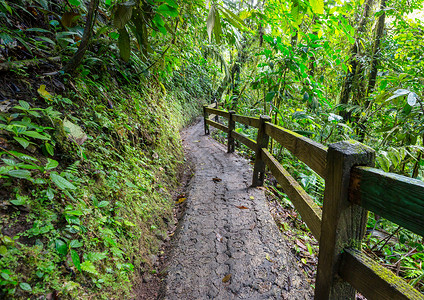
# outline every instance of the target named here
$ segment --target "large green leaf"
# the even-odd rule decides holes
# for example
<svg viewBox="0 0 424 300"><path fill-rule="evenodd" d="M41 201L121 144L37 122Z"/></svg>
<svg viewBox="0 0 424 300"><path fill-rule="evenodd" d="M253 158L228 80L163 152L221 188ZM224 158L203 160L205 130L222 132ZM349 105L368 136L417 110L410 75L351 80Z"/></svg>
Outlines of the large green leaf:
<svg viewBox="0 0 424 300"><path fill-rule="evenodd" d="M70 250L72 261L76 268L81 272L81 265L78 253L74 250L72 249Z"/></svg>
<svg viewBox="0 0 424 300"><path fill-rule="evenodd" d="M166 3L170 6L174 8L178 9L178 7L177 3L173 0L165 0Z"/></svg>
<svg viewBox="0 0 424 300"><path fill-rule="evenodd" d="M22 282L22 283L19 284L20 288L25 291L32 291L32 290L31 286L27 283Z"/></svg>
<svg viewBox="0 0 424 300"><path fill-rule="evenodd" d="M72 189L76 189L76 186L58 174L52 173L50 176L51 180L55 183L57 187L63 190L69 189L74 190Z"/></svg>
<svg viewBox="0 0 424 300"><path fill-rule="evenodd" d="M221 35L223 34L220 19L219 13L217 10L215 13L215 19L214 32L217 43L220 43L221 39Z"/></svg>
<svg viewBox="0 0 424 300"><path fill-rule="evenodd" d="M21 134L23 134L30 137L43 140L50 140L50 137L48 137L39 133L35 131L25 131Z"/></svg>
<svg viewBox="0 0 424 300"><path fill-rule="evenodd" d="M209 39L209 42L211 42L212 38L212 32L214 27L215 21L215 9L213 5L212 5L210 9L208 17L206 23L207 27L207 31Z"/></svg>
<svg viewBox="0 0 424 300"><path fill-rule="evenodd" d="M8 175L14 177L24 179L29 179L31 175L30 171L26 170L11 170L7 172Z"/></svg>
<svg viewBox="0 0 424 300"><path fill-rule="evenodd" d="M14 138L25 150L28 147L30 143L27 139L19 137L14 137Z"/></svg>
<svg viewBox="0 0 424 300"><path fill-rule="evenodd" d="M65 118L63 121L63 126L64 130L68 133L68 137L73 140L73 141L79 145L81 145L87 140L87 136L83 130L79 125L73 123Z"/></svg>
<svg viewBox="0 0 424 300"><path fill-rule="evenodd" d="M222 11L224 11L235 20L241 24L241 25L245 26L245 24L243 20L237 15L235 14L231 11L223 7L222 6Z"/></svg>
<svg viewBox="0 0 424 300"><path fill-rule="evenodd" d="M131 18L132 14L132 10L135 4L133 1L129 1L122 3L118 3L117 8L113 17L113 26L114 26L119 29L122 29Z"/></svg>
<svg viewBox="0 0 424 300"><path fill-rule="evenodd" d="M242 30L243 29L240 23L239 23L233 18L223 10L221 10L221 12L230 24L239 29L240 30Z"/></svg>
<svg viewBox="0 0 424 300"><path fill-rule="evenodd" d="M158 13L164 16L177 17L178 15L178 10L174 7L170 7L172 6L165 4L163 4L159 6L157 10Z"/></svg>
<svg viewBox="0 0 424 300"><path fill-rule="evenodd" d="M49 158L47 158L47 162L45 166L45 169L48 170L56 168L59 164L57 161Z"/></svg>
<svg viewBox="0 0 424 300"><path fill-rule="evenodd" d="M317 14L323 14L324 12L324 1L322 0L309 0L311 6L314 13Z"/></svg>
<svg viewBox="0 0 424 300"><path fill-rule="evenodd" d="M66 255L68 251L68 249L67 245L64 241L60 239L56 239L55 242L55 247L58 253L62 255Z"/></svg>
<svg viewBox="0 0 424 300"><path fill-rule="evenodd" d="M128 62L130 57L130 40L129 35L125 27L121 29L120 28L119 33L118 45L119 49L121 58L126 62Z"/></svg>

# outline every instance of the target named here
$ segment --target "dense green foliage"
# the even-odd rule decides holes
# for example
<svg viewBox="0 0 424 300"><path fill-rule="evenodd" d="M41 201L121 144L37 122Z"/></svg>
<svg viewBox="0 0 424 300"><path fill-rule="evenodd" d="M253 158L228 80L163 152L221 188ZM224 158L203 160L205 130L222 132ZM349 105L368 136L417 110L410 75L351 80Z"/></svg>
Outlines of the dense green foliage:
<svg viewBox="0 0 424 300"><path fill-rule="evenodd" d="M167 238L167 231L174 223L172 193L177 185L177 173L184 159L178 130L199 114L199 109L206 99L210 98L211 88L207 67L199 51L167 58L160 51L163 35L150 39L151 46L158 51L148 59L133 55L127 64L119 58L116 29L106 19L115 10L106 3L101 3L93 29L95 33L91 38L82 60L68 73L61 70L60 62L67 67L83 38L85 19L89 5L78 1L70 1L70 5L60 1L0 1L1 19L1 58L2 75L0 127L0 151L1 155L0 172L1 194L0 277L0 298L56 297L109 299L134 296L133 284L140 282L142 273L155 271L154 263L162 242ZM169 54L175 54L178 50L174 48L169 50Z"/></svg>
<svg viewBox="0 0 424 300"><path fill-rule="evenodd" d="M422 1L328 1L274 1L234 2L222 1L243 20L237 24L227 18L221 22L221 29L213 31L216 36L221 30L224 34L208 47L216 50L211 56L218 64L227 57L227 65L222 72L219 93L225 108L235 110L240 113L256 116L266 114L272 116L273 122L324 144L347 139L356 139L374 148L377 153L376 165L384 170L420 179L424 179L423 140L424 91L423 62L424 48L420 44L424 31L424 13ZM424 257L423 238L399 227L377 216L371 215L369 219L369 234L364 241L364 249L414 286L424 292L422 261ZM322 205L325 181L296 159L282 147L271 143L272 152L314 198L318 204ZM256 138L256 131L241 126L235 130ZM218 1L214 13L226 17ZM219 48L220 58L216 53Z"/></svg>
<svg viewBox="0 0 424 300"><path fill-rule="evenodd" d="M424 27L423 1L360 0L352 1L294 0L290 1L168 0L148 0L126 1L114 0L66 1L44 0L0 0L0 84L0 137L1 155L0 172L2 215L0 242L1 294L16 298L52 294L71 297L118 297L131 294L132 286L140 272L151 269L150 255L155 253L171 219L172 202L169 193L175 183L176 170L182 156L177 130L197 114L200 102L216 99L226 108L248 115L269 114L275 123L325 144L345 139L358 139L377 150L377 167L423 180L424 49L422 42ZM375 252L381 261L422 291L424 279L422 238L373 215L369 221L369 227L384 233L379 237L370 232L364 247ZM271 145L273 153L321 206L325 181L298 161L280 146ZM241 126L237 130L253 137L256 133Z"/></svg>

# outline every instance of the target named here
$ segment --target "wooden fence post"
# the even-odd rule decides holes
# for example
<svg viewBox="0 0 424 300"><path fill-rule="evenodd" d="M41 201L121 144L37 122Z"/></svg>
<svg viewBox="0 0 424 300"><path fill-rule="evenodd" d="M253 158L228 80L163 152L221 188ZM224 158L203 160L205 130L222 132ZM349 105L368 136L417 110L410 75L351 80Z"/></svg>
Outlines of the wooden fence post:
<svg viewBox="0 0 424 300"><path fill-rule="evenodd" d="M233 153L235 149L234 141L234 137L232 135L232 131L235 130L235 121L233 120L233 116L235 113L236 112L232 110L230 111L229 112L229 121L227 138L228 140L228 145L227 152L229 153Z"/></svg>
<svg viewBox="0 0 424 300"><path fill-rule="evenodd" d="M265 163L262 158L262 148L268 148L269 136L265 132L265 122L271 122L271 117L264 115L260 115L260 122L258 130L257 139L257 145L255 153L255 159L254 170L253 175L252 186L256 187L257 186L262 186L264 181Z"/></svg>
<svg viewBox="0 0 424 300"><path fill-rule="evenodd" d="M215 115L215 122L219 122L219 116L217 115ZM214 102L215 100L215 108L218 109L218 102L215 98Z"/></svg>
<svg viewBox="0 0 424 300"><path fill-rule="evenodd" d="M341 252L347 247L356 248L360 248L361 242L366 229L367 211L348 201L348 191L352 166L362 165L367 166L373 166L375 157L374 150L356 141L345 141L330 145L327 154L327 168L326 172L322 222L320 239L319 244L319 257L315 293L315 299L355 299L355 289L345 282L337 275L339 266Z"/></svg>
<svg viewBox="0 0 424 300"><path fill-rule="evenodd" d="M207 105L204 105L203 108L204 124L205 135L208 135L210 133L209 128L209 126L206 121L208 118L208 113L206 111Z"/></svg>

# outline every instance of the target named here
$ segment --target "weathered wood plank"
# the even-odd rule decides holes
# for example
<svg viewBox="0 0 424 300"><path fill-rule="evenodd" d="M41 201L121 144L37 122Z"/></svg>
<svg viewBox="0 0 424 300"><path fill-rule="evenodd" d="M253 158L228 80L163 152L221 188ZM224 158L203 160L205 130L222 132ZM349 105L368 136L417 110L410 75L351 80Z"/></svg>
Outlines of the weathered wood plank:
<svg viewBox="0 0 424 300"><path fill-rule="evenodd" d="M219 103L215 102L213 103L212 103L208 105L207 106L207 107L212 108L218 108L218 104Z"/></svg>
<svg viewBox="0 0 424 300"><path fill-rule="evenodd" d="M216 116L215 114L209 114L209 117L207 117L211 120L213 120L217 117Z"/></svg>
<svg viewBox="0 0 424 300"><path fill-rule="evenodd" d="M245 125L257 128L259 128L260 122L259 118L244 116L235 114L233 117L234 121L241 123Z"/></svg>
<svg viewBox="0 0 424 300"><path fill-rule="evenodd" d="M263 154L263 158L266 164L269 168L274 176L282 187L284 191L292 202L301 215L302 219L307 225L318 241L320 239L321 231L321 227L322 213L321 209L306 192L300 185L269 152L268 150L262 148Z"/></svg>
<svg viewBox="0 0 424 300"><path fill-rule="evenodd" d="M269 136L265 132L265 123L271 121L270 117L266 115L261 115L259 121L259 126L257 134L255 154L255 160L253 173L252 184L253 187L259 186L263 186L265 175L265 169L266 165L263 158L262 148L267 149L269 141Z"/></svg>
<svg viewBox="0 0 424 300"><path fill-rule="evenodd" d="M424 237L424 182L419 180L391 173L388 173L378 169L366 167L357 167L352 170L349 195L349 200L354 203L412 231Z"/></svg>
<svg viewBox="0 0 424 300"><path fill-rule="evenodd" d="M229 112L222 110L206 107L206 112L209 112L207 113L218 115L228 119L229 117Z"/></svg>
<svg viewBox="0 0 424 300"><path fill-rule="evenodd" d="M227 136L227 152L229 153L233 153L235 150L235 146L233 133L235 128L235 121L233 120L233 116L235 113L236 112L232 110L230 111L229 112L228 133Z"/></svg>
<svg viewBox="0 0 424 300"><path fill-rule="evenodd" d="M204 125L204 127L205 135L209 135L210 131L209 132L209 127L206 121L208 118L208 114L206 110L207 106L208 105L204 105L203 108Z"/></svg>
<svg viewBox="0 0 424 300"><path fill-rule="evenodd" d="M315 299L355 299L355 290L347 283L337 279L338 267L341 253L345 247L360 247L361 243L366 227L367 214L364 209L349 202L348 197L351 169L357 165L373 165L375 154L374 150L356 141L346 141L329 145L327 157L327 171L324 195L321 235L319 243L319 257L315 293Z"/></svg>
<svg viewBox="0 0 424 300"><path fill-rule="evenodd" d="M231 133L233 137L245 145L249 148L254 151L256 148L256 141L253 140L242 134L238 133L234 131L231 132L233 133Z"/></svg>
<svg viewBox="0 0 424 300"><path fill-rule="evenodd" d="M368 299L384 299L391 300L404 299L423 300L424 296L399 277L394 274L389 270L381 266L359 250L346 249L342 256L339 273L342 278L349 283L359 291Z"/></svg>
<svg viewBox="0 0 424 300"><path fill-rule="evenodd" d="M278 142L289 151L298 158L305 163L319 175L325 179L326 161L327 150L328 148L312 140L301 135L270 123L266 123L265 129L267 134Z"/></svg>
<svg viewBox="0 0 424 300"><path fill-rule="evenodd" d="M208 119L206 119L206 122L207 124L212 126L223 131L223 132L228 133L228 127L219 123L213 121Z"/></svg>

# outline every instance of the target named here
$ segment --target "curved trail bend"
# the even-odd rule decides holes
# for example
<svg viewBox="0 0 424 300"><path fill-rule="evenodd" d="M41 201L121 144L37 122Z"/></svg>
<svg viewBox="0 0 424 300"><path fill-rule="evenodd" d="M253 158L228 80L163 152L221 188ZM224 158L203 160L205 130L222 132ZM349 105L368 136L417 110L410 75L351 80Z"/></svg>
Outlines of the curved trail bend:
<svg viewBox="0 0 424 300"><path fill-rule="evenodd" d="M172 245L173 249L168 262L168 273L161 299L226 299L313 299L312 290L296 263L288 243L281 235L270 214L263 189L250 188L252 172L249 162L235 154L227 154L225 147L204 134L203 121L183 130L182 135L186 152L192 159L195 166L195 173L189 185L186 211Z"/></svg>

